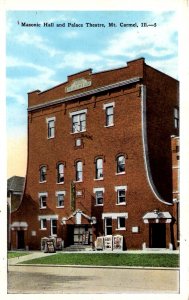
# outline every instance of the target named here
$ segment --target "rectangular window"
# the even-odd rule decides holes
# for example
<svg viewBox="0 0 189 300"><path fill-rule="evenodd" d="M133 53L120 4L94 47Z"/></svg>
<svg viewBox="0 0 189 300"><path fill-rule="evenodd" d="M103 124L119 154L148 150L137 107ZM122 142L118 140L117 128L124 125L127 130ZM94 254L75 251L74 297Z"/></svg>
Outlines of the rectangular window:
<svg viewBox="0 0 189 300"><path fill-rule="evenodd" d="M41 195L40 198L40 208L46 208L47 206L47 196L45 195Z"/></svg>
<svg viewBox="0 0 189 300"><path fill-rule="evenodd" d="M105 235L112 235L112 218L106 218L104 219L105 223Z"/></svg>
<svg viewBox="0 0 189 300"><path fill-rule="evenodd" d="M174 126L177 130L179 127L179 110L176 106L174 109Z"/></svg>
<svg viewBox="0 0 189 300"><path fill-rule="evenodd" d="M64 164L63 163L59 163L57 166L57 183L64 183Z"/></svg>
<svg viewBox="0 0 189 300"><path fill-rule="evenodd" d="M72 132L74 133L78 132L82 132L86 130L86 114L84 113L80 113L82 114L73 115L72 118Z"/></svg>
<svg viewBox="0 0 189 300"><path fill-rule="evenodd" d="M55 219L51 219L51 236L56 235L57 235L57 220Z"/></svg>
<svg viewBox="0 0 189 300"><path fill-rule="evenodd" d="M106 126L110 126L114 125L114 113L113 109L114 110L113 106L108 106L110 107L106 107Z"/></svg>
<svg viewBox="0 0 189 300"><path fill-rule="evenodd" d="M118 204L122 203L126 203L126 191L123 189L121 189L117 191L117 202Z"/></svg>
<svg viewBox="0 0 189 300"><path fill-rule="evenodd" d="M103 191L99 191L101 190L97 191L96 192L96 205L103 205Z"/></svg>
<svg viewBox="0 0 189 300"><path fill-rule="evenodd" d="M125 229L125 217L118 217L117 222L118 220L118 225L117 223L118 229Z"/></svg>
<svg viewBox="0 0 189 300"><path fill-rule="evenodd" d="M81 161L78 161L76 164L76 181L82 181L83 179L83 165Z"/></svg>
<svg viewBox="0 0 189 300"><path fill-rule="evenodd" d="M102 179L103 177L103 159L99 158L100 159L96 159L96 179Z"/></svg>
<svg viewBox="0 0 189 300"><path fill-rule="evenodd" d="M45 230L43 229L47 229L47 220L45 219L41 219L40 222L40 229Z"/></svg>
<svg viewBox="0 0 189 300"><path fill-rule="evenodd" d="M64 194L58 194L57 197L57 207L64 207Z"/></svg>
<svg viewBox="0 0 189 300"><path fill-rule="evenodd" d="M55 136L55 117L49 117L51 118L46 118L47 126L47 136L50 140L50 138L54 138Z"/></svg>

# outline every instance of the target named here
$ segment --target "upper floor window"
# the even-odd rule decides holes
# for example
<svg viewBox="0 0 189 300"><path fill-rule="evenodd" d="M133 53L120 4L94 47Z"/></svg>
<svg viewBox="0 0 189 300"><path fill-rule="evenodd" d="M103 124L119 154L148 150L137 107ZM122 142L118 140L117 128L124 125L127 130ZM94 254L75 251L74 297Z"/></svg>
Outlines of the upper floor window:
<svg viewBox="0 0 189 300"><path fill-rule="evenodd" d="M104 188L95 188L94 187L93 192L95 195L96 205L103 205L104 199Z"/></svg>
<svg viewBox="0 0 189 300"><path fill-rule="evenodd" d="M174 126L177 130L179 127L179 111L178 107L175 107L174 110Z"/></svg>
<svg viewBox="0 0 189 300"><path fill-rule="evenodd" d="M82 161L77 161L76 164L76 181L82 181L83 179L83 166Z"/></svg>
<svg viewBox="0 0 189 300"><path fill-rule="evenodd" d="M40 169L40 182L45 182L46 181L47 173L47 168L44 164L44 166L41 166Z"/></svg>
<svg viewBox="0 0 189 300"><path fill-rule="evenodd" d="M86 117L87 109L83 109L85 110L75 111L77 112L72 112L70 113L70 117L72 117L72 133L74 133L86 131Z"/></svg>
<svg viewBox="0 0 189 300"><path fill-rule="evenodd" d="M125 225L125 217L118 217L117 220L117 228L121 230L121 229L125 229L126 228Z"/></svg>
<svg viewBox="0 0 189 300"><path fill-rule="evenodd" d="M120 173L124 173L125 171L125 156L123 155L119 155L117 158L117 173L119 174Z"/></svg>
<svg viewBox="0 0 189 300"><path fill-rule="evenodd" d="M105 125L106 127L113 126L114 124L114 108L115 104L113 101L112 103L108 103L103 105L103 107L105 110L105 117L106 115Z"/></svg>
<svg viewBox="0 0 189 300"><path fill-rule="evenodd" d="M101 158L97 158L95 162L95 178L98 179L102 179L103 177L103 159Z"/></svg>
<svg viewBox="0 0 189 300"><path fill-rule="evenodd" d="M115 186L115 190L117 193L117 204L126 204L126 193L127 187L125 186L117 186L116 188Z"/></svg>
<svg viewBox="0 0 189 300"><path fill-rule="evenodd" d="M57 166L57 183L63 183L64 181L64 164L63 163L59 163Z"/></svg>
<svg viewBox="0 0 189 300"><path fill-rule="evenodd" d="M57 203L57 204L58 209L60 207L64 207L64 203L65 191L58 191L57 193L56 191Z"/></svg>
<svg viewBox="0 0 189 300"><path fill-rule="evenodd" d="M46 208L47 206L47 193L39 193L39 204L40 208Z"/></svg>
<svg viewBox="0 0 189 300"><path fill-rule="evenodd" d="M50 117L52 118L48 118L46 119L47 125L47 137L50 138L54 138L55 136L55 117Z"/></svg>

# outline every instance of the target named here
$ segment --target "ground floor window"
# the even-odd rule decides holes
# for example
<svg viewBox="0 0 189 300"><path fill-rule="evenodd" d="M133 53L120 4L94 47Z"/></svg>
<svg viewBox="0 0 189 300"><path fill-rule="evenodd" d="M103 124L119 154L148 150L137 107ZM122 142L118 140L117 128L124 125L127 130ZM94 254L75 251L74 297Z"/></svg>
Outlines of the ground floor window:
<svg viewBox="0 0 189 300"><path fill-rule="evenodd" d="M117 226L118 229L125 229L125 217L118 217L117 220L118 223Z"/></svg>
<svg viewBox="0 0 189 300"><path fill-rule="evenodd" d="M45 219L41 219L40 222L40 229L45 230L43 229L47 229L47 220Z"/></svg>
<svg viewBox="0 0 189 300"><path fill-rule="evenodd" d="M105 227L105 235L112 235L112 218L108 217L104 219L105 225L104 223Z"/></svg>
<svg viewBox="0 0 189 300"><path fill-rule="evenodd" d="M51 219L51 236L56 235L57 235L57 220L55 219Z"/></svg>

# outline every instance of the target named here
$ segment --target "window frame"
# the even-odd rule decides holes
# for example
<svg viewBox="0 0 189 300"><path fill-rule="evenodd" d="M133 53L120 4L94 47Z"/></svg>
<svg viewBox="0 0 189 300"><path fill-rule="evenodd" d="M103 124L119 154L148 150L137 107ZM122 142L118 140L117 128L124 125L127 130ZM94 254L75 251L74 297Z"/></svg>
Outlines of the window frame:
<svg viewBox="0 0 189 300"><path fill-rule="evenodd" d="M50 118L46 118L47 128L47 139L50 139L55 138L55 124L56 118L54 117L48 117ZM52 128L51 126L50 128L50 124L53 124Z"/></svg>
<svg viewBox="0 0 189 300"><path fill-rule="evenodd" d="M117 175L121 174L125 174L126 168L126 158L124 154L119 154L116 158L116 165L117 163L116 169L116 173ZM119 164L119 160L122 156L124 159L124 164ZM120 165L124 165L124 170L122 171L119 170Z"/></svg>
<svg viewBox="0 0 189 300"><path fill-rule="evenodd" d="M124 216L118 216L117 219L117 230L126 230L126 227L125 222L126 220ZM124 226L121 226L120 221L120 219L124 219Z"/></svg>
<svg viewBox="0 0 189 300"><path fill-rule="evenodd" d="M59 162L58 164L57 162L57 184L63 184L64 183L65 175L64 177L65 171L65 164L63 162ZM64 171L60 172L59 168L62 164L63 168L63 170ZM62 175L63 181L60 180L61 176L60 176L62 173L63 177Z"/></svg>
<svg viewBox="0 0 189 300"><path fill-rule="evenodd" d="M57 236L58 228L58 222L57 218L51 218L50 221L50 236L55 236L56 237ZM56 228L56 233L53 233L53 229ZM56 225L54 226L53 227L53 222L56 221Z"/></svg>
<svg viewBox="0 0 189 300"><path fill-rule="evenodd" d="M126 205L126 196L127 186L117 186L115 187L116 195L117 195L116 198L116 205ZM125 201L120 201L120 198L123 197L125 198ZM124 196L119 194L121 193L119 192L123 192L124 190Z"/></svg>
<svg viewBox="0 0 189 300"><path fill-rule="evenodd" d="M104 159L101 157L97 157L95 160L95 180L103 180L104 178ZM100 161L102 162L102 166L100 167L98 167L98 162ZM100 172L101 169L101 174Z"/></svg>
<svg viewBox="0 0 189 300"><path fill-rule="evenodd" d="M104 220L104 229L105 235L112 235L112 217L105 217ZM111 225L107 225L107 221L108 219L111 220ZM111 228L111 233L108 233L108 229Z"/></svg>
<svg viewBox="0 0 189 300"><path fill-rule="evenodd" d="M46 209L47 207L47 201L48 193L40 193L38 194L39 200L39 205L40 209ZM45 206L44 204L44 200L43 200L45 197Z"/></svg>
<svg viewBox="0 0 189 300"><path fill-rule="evenodd" d="M40 229L43 230L47 230L47 219L45 218L41 218L40 221ZM46 226L44 226L44 221L45 223Z"/></svg>
<svg viewBox="0 0 189 300"><path fill-rule="evenodd" d="M95 188L94 187L93 192L95 195L95 206L103 206L104 204L104 193L105 189L103 188ZM98 203L98 200L97 193L100 193L98 192L102 193L102 203Z"/></svg>
<svg viewBox="0 0 189 300"><path fill-rule="evenodd" d="M57 191L55 194L55 195L57 199L56 200L56 205L57 203L56 208L64 208L65 204L64 206L65 201L65 197L66 193L65 191ZM63 199L61 201L63 201L63 205L60 205L60 204L59 200L60 202L59 197L59 196L63 196Z"/></svg>
<svg viewBox="0 0 189 300"><path fill-rule="evenodd" d="M179 129L179 108L178 107L174 107L174 127L175 129Z"/></svg>
<svg viewBox="0 0 189 300"><path fill-rule="evenodd" d="M74 134L82 132L85 132L86 130L87 120L86 116L87 112L87 109L85 109L81 110L72 112L70 112L70 116L72 121L71 128L71 133ZM80 129L76 129L75 130L76 126L74 127L74 124L78 124L77 127ZM74 118L78 118L78 121L74 121ZM82 116L84 116L84 118L82 121ZM84 123L84 127L83 125Z"/></svg>
<svg viewBox="0 0 189 300"><path fill-rule="evenodd" d="M47 180L47 165L41 165L39 169L39 174L40 172L39 177L39 182L42 183L46 182ZM43 172L43 170L45 167L45 172Z"/></svg>
<svg viewBox="0 0 189 300"><path fill-rule="evenodd" d="M77 160L75 163L75 176L76 182L83 182L83 161L81 160ZM79 168L79 164L81 164L81 168ZM81 179L80 177L81 174Z"/></svg>
<svg viewBox="0 0 189 300"><path fill-rule="evenodd" d="M103 108L105 111L105 126L103 127L110 127L114 126L114 120L115 114L114 110L115 106L115 102L113 102L109 103L103 104ZM112 109L112 113L109 114L108 111L111 107ZM110 122L111 117L112 117L112 121Z"/></svg>

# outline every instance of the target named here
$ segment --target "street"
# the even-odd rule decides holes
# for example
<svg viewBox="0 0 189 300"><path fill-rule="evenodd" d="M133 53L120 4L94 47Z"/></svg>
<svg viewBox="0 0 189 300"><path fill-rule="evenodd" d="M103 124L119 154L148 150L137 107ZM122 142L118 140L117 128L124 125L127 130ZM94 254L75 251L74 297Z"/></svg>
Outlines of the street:
<svg viewBox="0 0 189 300"><path fill-rule="evenodd" d="M161 269L111 268L76 267L58 266L54 267L46 266L18 266L10 265L8 268L8 294L17 293L23 294L27 293L32 294L40 293L47 294L82 294L97 294L101 293L105 294L112 293L179 293L179 270L172 269Z"/></svg>

